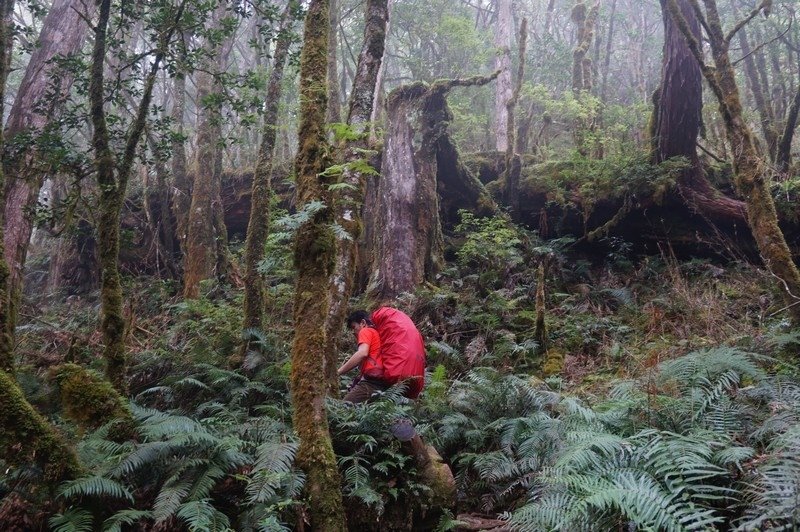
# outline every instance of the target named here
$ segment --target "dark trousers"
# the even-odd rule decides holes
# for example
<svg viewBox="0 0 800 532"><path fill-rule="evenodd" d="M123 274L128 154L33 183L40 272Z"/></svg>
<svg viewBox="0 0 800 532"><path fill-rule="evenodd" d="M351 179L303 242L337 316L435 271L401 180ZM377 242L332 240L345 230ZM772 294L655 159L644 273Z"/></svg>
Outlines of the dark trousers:
<svg viewBox="0 0 800 532"><path fill-rule="evenodd" d="M376 392L383 391L390 387L386 383L368 378L362 378L357 384L350 389L343 399L345 401L353 403L361 403L369 401Z"/></svg>

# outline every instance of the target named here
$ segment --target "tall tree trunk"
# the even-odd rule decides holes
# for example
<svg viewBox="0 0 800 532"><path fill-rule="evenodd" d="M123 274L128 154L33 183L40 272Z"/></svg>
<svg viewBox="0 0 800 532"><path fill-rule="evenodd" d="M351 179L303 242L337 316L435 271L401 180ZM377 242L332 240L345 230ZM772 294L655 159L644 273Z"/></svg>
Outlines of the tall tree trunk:
<svg viewBox="0 0 800 532"><path fill-rule="evenodd" d="M258 270L258 265L263 259L269 228L271 185L281 91L284 69L291 41L289 34L291 27L291 9L295 6L295 2L289 2L283 14L274 56L273 67L269 77L266 96L266 106L262 131L262 137L253 178L251 197L251 207L244 252L245 282L243 327L263 329L264 302L266 297L265 282ZM242 360L247 348L246 343L240 355Z"/></svg>
<svg viewBox="0 0 800 532"><path fill-rule="evenodd" d="M326 353L326 321L329 311L328 285L335 258L335 239L332 226L333 216L328 187L332 178L322 173L326 166L326 141L325 122L327 98L327 53L329 22L329 5L327 0L310 0L306 16L300 64L300 105L299 140L296 164L297 204L299 210L321 204L297 232L294 259L297 275L294 308L295 334L292 349L291 389L294 428L300 440L296 461L307 475L305 487L309 497L308 513L313 530L342 531L346 529L341 491L341 481L329 434L325 400L327 389L325 364L331 358Z"/></svg>
<svg viewBox="0 0 800 532"><path fill-rule="evenodd" d="M381 61L377 75L370 119L368 142L374 145L378 140L378 124L381 119L381 115L384 105L384 98L385 94L383 81L385 76L386 68L386 61ZM394 0L387 0L387 15L388 19L386 24L385 33L388 39L391 28L392 8Z"/></svg>
<svg viewBox="0 0 800 532"><path fill-rule="evenodd" d="M755 62L754 53L750 46L745 27L738 32L738 37L742 52L746 77L760 121L763 136L766 143L767 153L770 159L774 159L778 140L775 125L775 117L769 101L766 97L768 86L763 85L762 80L758 73ZM735 4L734 2L734 13L736 13Z"/></svg>
<svg viewBox="0 0 800 532"><path fill-rule="evenodd" d="M217 52L212 67L199 72L197 78L197 98L200 114L198 121L197 144L191 200L187 224L186 252L184 256L184 298L189 299L199 298L200 281L224 276L225 259L227 236L224 232L224 221L220 223L221 216L218 210L220 206L221 152L220 141L222 134L221 104L216 96L222 92L216 74L224 71L227 53L230 49L231 39L229 36ZM222 1L213 13L211 23L214 27L218 27L226 12L228 6Z"/></svg>
<svg viewBox="0 0 800 532"><path fill-rule="evenodd" d="M325 352L335 357L338 351L336 340L345 318L350 297L352 293L356 266L357 243L361 235L361 218L359 210L362 204L368 175L376 173L374 169L364 165L367 151L370 147L368 139L378 76L382 65L389 14L387 0L368 0L366 5L364 39L359 57L349 103L347 122L357 138L345 141L340 154L344 168L341 182L347 185L335 201L335 214L337 222L346 232L338 236L335 268L330 282L331 306L326 325L328 344ZM332 359L327 366L328 371L327 378L333 393L338 393L338 380L336 372L336 360Z"/></svg>
<svg viewBox="0 0 800 532"><path fill-rule="evenodd" d="M486 84L498 77L499 71L490 76L438 81L430 85L420 82L403 86L391 92L387 99L387 129L384 144L380 175L372 189L368 191L365 203L365 224L370 230L367 236L372 243L368 292L378 300L392 299L404 292L414 291L423 281L432 279L442 264L442 238L439 208L437 173L438 167L437 155L439 142L446 133L445 125L450 119L445 96L454 87ZM420 123L415 128L411 117L418 115Z"/></svg>
<svg viewBox="0 0 800 532"><path fill-rule="evenodd" d="M341 122L341 96L339 90L339 82L337 52L338 52L338 41L337 36L338 32L339 18L341 7L338 0L329 0L330 6L330 24L328 40L328 63L327 67L328 99L328 104L326 116L327 123L336 123Z"/></svg>
<svg viewBox="0 0 800 532"><path fill-rule="evenodd" d="M681 174L678 185L679 192L690 208L699 214L728 223L745 221L744 203L722 195L708 182L696 150L696 145L702 122L702 73L680 29L675 23L667 10L662 10L665 35L662 64L661 83L653 113L652 131L653 151L653 162L660 163L674 157L685 157L691 165ZM700 23L687 0L676 0L694 37L699 39L701 34ZM662 6L666 6L666 0L662 0Z"/></svg>
<svg viewBox="0 0 800 532"><path fill-rule="evenodd" d="M597 0L588 10L585 2L579 2L573 7L571 15L577 34L576 45L573 51L572 89L577 99L582 100L590 95L592 88L592 61L588 54L591 47L597 18L599 11L599 0ZM593 128L593 117L575 119L573 135L577 151L584 156L589 155L589 148L586 144L586 133Z"/></svg>
<svg viewBox="0 0 800 532"><path fill-rule="evenodd" d="M3 377L5 371L13 376L14 368L14 358L13 339L14 317L10 308L9 285L10 272L5 257L3 246L4 235L0 234L0 373ZM4 116L5 88L10 64L9 59L13 42L13 26L11 18L14 4L13 0L0 0L0 118ZM3 166L0 161L0 200L5 188L5 174ZM0 154L4 148L4 135L0 127ZM3 226L2 221L3 213L0 211L0 233ZM0 201L0 205L4 205L4 201Z"/></svg>
<svg viewBox="0 0 800 532"><path fill-rule="evenodd" d="M124 149L118 158L112 150L105 109L105 64L107 28L111 13L111 0L102 0L99 4L99 18L94 30L94 41L91 58L89 92L90 112L93 128L92 143L95 157L94 163L99 191L98 220L98 250L101 272L101 327L103 335L107 379L119 390L124 392L127 388L126 380L127 362L124 342L125 336L125 321L123 315L123 297L118 264L120 241L120 215L127 190L127 184L135 162L137 149L144 132L156 78L168 44L183 13L183 3L177 10L174 24L160 31L158 46L144 81L141 99L135 111L133 120L123 140Z"/></svg>
<svg viewBox="0 0 800 532"><path fill-rule="evenodd" d="M769 0L764 0L728 33L724 33L716 2L712 0L703 0L706 11L704 25L712 52L713 66L706 65L700 42L692 31L676 0L666 0L670 13L682 32L706 79L718 100L733 158L734 168L734 182L738 194L746 201L747 219L766 267L777 278L793 323L800 323L800 273L793 261L791 253L778 223L774 202L770 192L767 166L758 149L755 139L744 118L734 69L729 56L730 41L737 31L769 4ZM702 12L698 0L689 0L695 13Z"/></svg>
<svg viewBox="0 0 800 532"><path fill-rule="evenodd" d="M775 162L779 172L786 174L790 170L791 164L791 149L795 131L798 123L798 115L800 115L800 80L798 80L796 91L789 108L783 130L778 143ZM800 72L800 52L798 52L798 72Z"/></svg>
<svg viewBox="0 0 800 532"><path fill-rule="evenodd" d="M519 44L519 56L517 78L513 93L507 104L507 147L505 157L505 167L504 184L505 202L510 208L512 215L517 213L519 209L519 196L518 192L521 169L521 160L519 154L515 149L517 145L515 136L515 108L520 97L524 77L525 51L527 40L527 19L523 19L520 29Z"/></svg>
<svg viewBox="0 0 800 532"><path fill-rule="evenodd" d="M176 232L181 253L185 258L186 252L186 244L188 229L188 216L191 206L191 184L187 169L187 161L185 145L186 140L184 134L184 120L186 97L186 73L179 69L175 74L173 83L174 101L171 112L171 118L177 134L172 144L171 170L173 175L174 190L172 196L172 211L176 221Z"/></svg>
<svg viewBox="0 0 800 532"><path fill-rule="evenodd" d="M509 143L508 134L508 103L512 96L511 61L510 52L512 33L512 11L511 0L496 0L496 20L494 38L494 44L496 49L495 70L500 70L495 89L495 111L494 128L496 139L496 150L500 152L506 152Z"/></svg>
<svg viewBox="0 0 800 532"><path fill-rule="evenodd" d="M84 17L91 18L92 12L84 14L85 4L75 0L55 0L44 20L36 46L33 50L7 121L5 135L10 138L23 133L34 137L45 130L52 116L57 116L73 80L68 72L59 70L52 62L53 58L70 56L79 51L85 39L88 27ZM24 266L33 226L33 214L46 173L38 170L32 150L26 150L6 163L7 181L5 187L5 232L4 237L5 257L10 269L9 292L12 321L22 288ZM37 109L37 105L49 99L47 112Z"/></svg>

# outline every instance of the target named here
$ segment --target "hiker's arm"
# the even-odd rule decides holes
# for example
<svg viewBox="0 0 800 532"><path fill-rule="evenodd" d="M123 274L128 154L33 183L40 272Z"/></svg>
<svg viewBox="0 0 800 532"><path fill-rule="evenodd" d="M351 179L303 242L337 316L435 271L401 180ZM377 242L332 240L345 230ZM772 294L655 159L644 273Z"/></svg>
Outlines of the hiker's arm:
<svg viewBox="0 0 800 532"><path fill-rule="evenodd" d="M340 375L344 374L356 367L369 355L369 344L365 343L360 343L357 351L338 369L337 374Z"/></svg>

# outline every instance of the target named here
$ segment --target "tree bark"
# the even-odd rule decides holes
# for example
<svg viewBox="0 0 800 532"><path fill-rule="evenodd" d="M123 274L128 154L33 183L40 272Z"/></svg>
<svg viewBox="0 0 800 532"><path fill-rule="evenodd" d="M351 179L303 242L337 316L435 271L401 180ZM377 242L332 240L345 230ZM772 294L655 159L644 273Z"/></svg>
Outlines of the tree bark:
<svg viewBox="0 0 800 532"><path fill-rule="evenodd" d="M326 324L328 344L326 352L336 357L338 350L336 339L346 316L348 303L353 290L357 256L357 243L361 233L361 218L359 210L363 202L367 177L376 172L369 164L367 152L370 148L368 139L378 76L382 65L389 14L388 0L368 0L366 5L364 39L358 61L349 103L347 122L356 138L345 140L340 148L343 171L341 181L345 186L335 201L336 223L344 229L344 233L337 236L337 250L334 271L330 281L331 305ZM338 393L338 378L336 372L336 359L329 361L327 378L332 393Z"/></svg>
<svg viewBox="0 0 800 532"><path fill-rule="evenodd" d="M186 252L186 244L188 229L188 216L191 206L191 184L187 169L187 161L185 145L186 140L184 134L184 120L186 97L186 73L179 68L174 77L173 93L174 101L171 113L172 122L177 134L172 146L171 171L172 169L174 190L172 196L172 211L176 220L176 232L181 253L185 258Z"/></svg>
<svg viewBox="0 0 800 532"><path fill-rule="evenodd" d="M83 17L92 18L92 13L83 14L85 5L75 0L55 0L43 22L37 45L32 53L6 123L5 136L10 139L21 133L34 136L44 132L52 116L57 116L73 81L71 76L52 64L53 58L70 56L79 51L85 39L88 27ZM6 162L7 181L5 187L5 258L10 268L9 293L12 316L17 305L23 282L23 272L33 225L33 215L45 174L37 164L33 150L27 149ZM46 112L36 108L45 100L49 106Z"/></svg>
<svg viewBox="0 0 800 532"><path fill-rule="evenodd" d="M438 169L437 154L439 142L446 133L446 124L451 117L446 104L446 95L452 87L487 84L498 76L499 70L491 76L438 81L430 85L420 82L403 86L391 92L387 99L387 127L379 179L366 196L365 208L365 224L371 231L372 250L368 291L372 297L381 300L390 300L405 292L414 291L423 281L432 279L442 264L442 239L439 206L437 173ZM414 115L419 117L419 133L415 132L412 122Z"/></svg>
<svg viewBox="0 0 800 532"><path fill-rule="evenodd" d="M593 39L596 20L599 12L599 0L597 0L588 10L585 2L579 2L573 7L571 15L572 20L576 27L577 33L576 45L573 52L572 89L577 99L582 100L590 94L592 89L592 61L588 54ZM589 148L586 144L586 133L593 128L593 117L575 119L573 135L577 152L586 157L589 153Z"/></svg>
<svg viewBox="0 0 800 532"><path fill-rule="evenodd" d="M339 90L338 62L337 58L338 44L337 33L339 22L339 17L341 9L338 0L329 0L330 20L330 25L328 39L328 63L327 67L328 71L327 75L328 91L328 105L326 115L326 121L329 123L337 123L341 122L341 96Z"/></svg>
<svg viewBox="0 0 800 532"><path fill-rule="evenodd" d="M245 273L244 280L245 285L243 327L248 328L263 329L264 302L266 297L265 281L258 270L258 265L263 259L269 228L271 181L278 120L278 114L284 69L291 41L289 33L291 29L291 10L295 4L289 1L283 14L279 34L274 53L273 67L268 80L264 118L262 129L262 137L253 178L251 197L251 207L245 245L244 260ZM247 347L246 342L240 355L242 359Z"/></svg>
<svg viewBox="0 0 800 532"><path fill-rule="evenodd" d="M5 377L5 372L12 376L14 371L14 360L13 337L14 320L13 313L10 307L9 286L10 271L6 261L3 246L4 235L0 234L0 373ZM13 42L13 25L11 19L14 4L13 0L0 0L0 118L4 115L5 89L9 68L9 59ZM0 196L2 196L5 188L5 175L3 164L0 164ZM0 127L0 154L4 148L4 135ZM2 232L3 213L0 211L0 233ZM0 197L0 205L4 203L4 198ZM16 386L12 381L11 385Z"/></svg>
<svg viewBox="0 0 800 532"><path fill-rule="evenodd" d="M705 77L718 101L732 152L734 167L734 183L738 194L745 200L748 222L766 267L777 278L793 323L800 323L800 273L793 261L791 253L778 223L774 202L769 189L767 166L759 151L753 135L744 119L735 72L729 56L730 41L738 30L768 5L769 0L764 0L744 18L737 22L732 31L724 32L715 0L703 0L705 11L704 25L712 52L713 66L706 65L700 43L693 33L676 0L667 0L670 13L682 32ZM698 0L689 0L695 13L702 13Z"/></svg>
<svg viewBox="0 0 800 532"><path fill-rule="evenodd" d="M300 105L299 140L296 164L297 205L300 210L315 207L310 219L299 228L295 243L294 260L297 273L294 307L295 334L292 349L292 367L290 377L294 427L300 440L296 461L307 477L305 486L309 500L308 513L313 530L342 531L346 529L341 491L341 480L329 433L325 401L327 390L325 363L332 358L326 354L326 322L330 306L328 289L335 256L335 242L332 225L333 217L328 186L332 180L324 172L327 152L325 122L327 99L326 75L329 22L329 5L327 0L311 0L308 5L300 63Z"/></svg>
<svg viewBox="0 0 800 532"><path fill-rule="evenodd" d="M496 0L496 20L494 38L494 44L496 49L495 70L500 70L495 89L495 112L494 129L496 137L496 151L505 152L508 148L509 141L508 136L508 103L512 96L511 62L510 53L512 30L512 11L511 0Z"/></svg>
<svg viewBox="0 0 800 532"><path fill-rule="evenodd" d="M134 113L135 117L125 136L123 150L117 157L111 147L111 137L107 124L105 107L105 64L107 29L111 13L111 0L102 0L99 4L99 18L94 30L94 41L91 58L89 92L90 112L93 128L92 143L95 157L94 162L99 193L98 218L98 250L101 273L101 328L103 335L107 379L119 390L124 393L127 388L126 380L127 362L124 342L125 334L125 321L123 315L123 297L118 266L120 242L120 215L126 194L128 181L135 161L137 148L144 132L157 74L164 56L164 52L175 30L174 24L160 32L155 55L145 78L140 102ZM175 25L182 17L184 4L180 5L175 18Z"/></svg>
<svg viewBox="0 0 800 532"><path fill-rule="evenodd" d="M505 156L505 182L504 199L512 214L516 213L519 208L519 197L518 192L521 169L521 161L518 153L515 149L517 145L515 137L515 108L519 100L524 77L525 49L527 42L527 19L523 19L520 29L519 44L519 57L516 83L511 97L507 103L507 146Z"/></svg>
<svg viewBox="0 0 800 532"><path fill-rule="evenodd" d="M208 70L200 71L197 76L197 98L200 114L198 121L197 144L191 200L187 223L186 252L184 258L184 299L195 299L199 297L200 281L224 276L226 243L228 235L224 234L224 222L220 224L219 206L220 202L221 156L219 143L222 135L221 102L215 97L223 91L215 75L224 71L227 55L225 48L231 49L229 36L217 52L213 66L214 72ZM227 6L223 1L213 12L211 24L217 28L226 12Z"/></svg>
<svg viewBox="0 0 800 532"><path fill-rule="evenodd" d="M685 157L689 162L689 166L680 177L678 185L679 192L686 203L697 213L725 223L745 222L745 211L743 202L721 195L707 180L696 150L696 145L702 122L702 73L680 29L674 22L666 8L662 9L665 36L660 87L653 115L653 159L656 164L674 157ZM699 39L701 34L700 22L687 0L677 0L679 8L685 18L694 38ZM666 6L666 0L662 0L662 6Z"/></svg>
<svg viewBox="0 0 800 532"><path fill-rule="evenodd" d="M798 123L798 115L800 115L800 80L798 80L798 85L796 91L789 108L783 130L778 143L775 161L778 171L784 174L789 172L791 165L791 149L795 131ZM798 72L800 72L800 51L798 51Z"/></svg>

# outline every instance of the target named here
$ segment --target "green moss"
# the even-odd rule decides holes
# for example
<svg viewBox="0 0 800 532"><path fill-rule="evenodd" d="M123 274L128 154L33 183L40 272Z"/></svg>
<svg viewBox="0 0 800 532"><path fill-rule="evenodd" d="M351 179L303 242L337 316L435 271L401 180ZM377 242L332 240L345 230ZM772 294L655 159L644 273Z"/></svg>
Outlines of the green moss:
<svg viewBox="0 0 800 532"><path fill-rule="evenodd" d="M62 406L65 416L76 423L83 430L92 430L113 421L117 421L111 435L113 439L128 439L133 431L134 423L126 401L116 390L112 384L104 379L98 374L75 364L64 364L51 369L51 376L57 383L59 387Z"/></svg>
<svg viewBox="0 0 800 532"><path fill-rule="evenodd" d="M22 466L34 463L42 470L45 482L53 486L64 480L75 478L81 474L81 468L74 452L64 440L30 404L12 378L4 371L0 371L0 439L0 458L12 466Z"/></svg>
<svg viewBox="0 0 800 532"><path fill-rule="evenodd" d="M563 370L565 357L564 352L556 348L551 348L545 353L543 366L542 367L542 372L545 377L547 377L560 374Z"/></svg>

